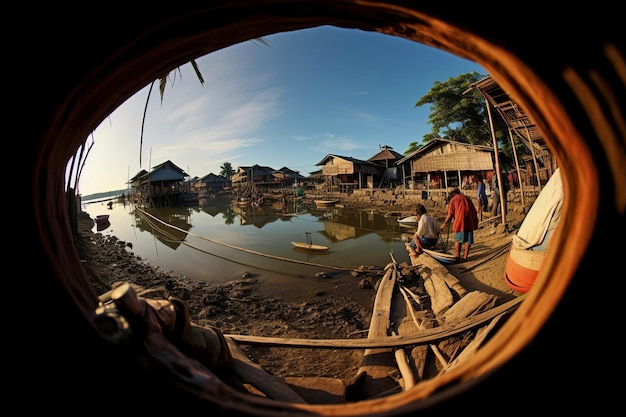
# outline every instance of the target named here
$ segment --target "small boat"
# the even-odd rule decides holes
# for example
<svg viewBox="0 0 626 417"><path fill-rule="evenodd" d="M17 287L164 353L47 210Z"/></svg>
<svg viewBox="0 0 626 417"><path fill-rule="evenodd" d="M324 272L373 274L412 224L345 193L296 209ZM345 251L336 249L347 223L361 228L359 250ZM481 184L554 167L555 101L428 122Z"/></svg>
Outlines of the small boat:
<svg viewBox="0 0 626 417"><path fill-rule="evenodd" d="M102 231L106 229L110 226L109 217L108 213L105 215L97 215L95 220L96 226L97 231Z"/></svg>
<svg viewBox="0 0 626 417"><path fill-rule="evenodd" d="M333 206L340 201L337 199L317 199L319 200L314 200L314 203L319 207L328 207Z"/></svg>
<svg viewBox="0 0 626 417"><path fill-rule="evenodd" d="M109 221L110 220L103 220L105 221L96 222L96 228L98 232L105 230L111 225Z"/></svg>
<svg viewBox="0 0 626 417"><path fill-rule="evenodd" d="M433 258L439 262L443 264L451 264L456 262L456 258L455 255L444 252L443 249L446 245L440 237L440 241L438 244L442 249L435 250L433 249L422 248L423 252L429 255ZM407 242L406 247L410 255L415 256L415 252ZM431 247L433 248L437 247L437 245Z"/></svg>
<svg viewBox="0 0 626 417"><path fill-rule="evenodd" d="M95 220L97 224L98 223L104 223L109 221L109 215L107 214L103 215L97 215Z"/></svg>
<svg viewBox="0 0 626 417"><path fill-rule="evenodd" d="M400 212L388 212L384 214L383 217L388 218L400 218L403 214Z"/></svg>
<svg viewBox="0 0 626 417"><path fill-rule="evenodd" d="M455 263L456 257L455 259L455 255L438 251L423 248L423 251L431 256L441 263L448 264Z"/></svg>
<svg viewBox="0 0 626 417"><path fill-rule="evenodd" d="M291 243L297 248L298 248L315 251L325 251L330 249L326 246L314 244L313 245L310 232L306 232L305 234L306 238L306 242L296 242L292 241Z"/></svg>
<svg viewBox="0 0 626 417"><path fill-rule="evenodd" d="M560 170L558 167L533 204L512 241L504 272L504 279L507 285L513 290L524 293L528 292L534 283L542 265L546 252L549 247L550 238L559 223L563 197L563 191Z"/></svg>
<svg viewBox="0 0 626 417"><path fill-rule="evenodd" d="M238 206L247 206L251 204L251 200L249 198L241 197L242 198L238 198L236 202Z"/></svg>
<svg viewBox="0 0 626 417"><path fill-rule="evenodd" d="M398 222L401 226L417 226L417 225L419 221L418 217L414 215L410 216L408 216L397 220Z"/></svg>
<svg viewBox="0 0 626 417"><path fill-rule="evenodd" d="M296 247L298 248L315 251L325 251L329 249L328 247L321 245L305 243L306 242L298 242L292 241L291 243Z"/></svg>

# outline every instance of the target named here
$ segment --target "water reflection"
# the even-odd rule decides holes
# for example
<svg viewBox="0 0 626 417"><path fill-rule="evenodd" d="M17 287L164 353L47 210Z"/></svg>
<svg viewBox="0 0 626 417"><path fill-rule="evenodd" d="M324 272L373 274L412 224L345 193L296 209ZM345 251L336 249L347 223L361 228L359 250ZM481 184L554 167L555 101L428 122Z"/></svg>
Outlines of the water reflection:
<svg viewBox="0 0 626 417"><path fill-rule="evenodd" d="M134 210L135 220L136 227L141 231L148 231L160 242L170 248L176 250L186 238L192 226L190 221L191 209L187 207L167 207L158 209L148 208L144 210ZM167 226L170 225L175 227Z"/></svg>
<svg viewBox="0 0 626 417"><path fill-rule="evenodd" d="M369 233L376 233L386 242L390 242L394 237L401 233L399 225L396 219L388 220L383 216L371 210L354 210L338 208L325 209L321 215L324 222L324 231L332 240L337 241L359 237ZM401 230L404 232L410 233L410 230Z"/></svg>
<svg viewBox="0 0 626 417"><path fill-rule="evenodd" d="M388 219L372 211L338 207L318 208L313 202L302 199L282 204L275 202L257 206L239 206L228 201L209 200L206 204L190 207L167 207L142 210L128 204L115 203L111 211L111 226L101 233L113 235L132 244L134 254L154 266L185 275L195 280L225 282L236 279L249 272L264 276L268 272L301 277L313 277L320 271L332 269L353 269L362 265L385 266L390 262L390 252L398 262L409 261L404 246L407 230L401 230L395 219ZM291 241L302 241L306 233L310 233L315 243L329 247L328 251L304 251L295 249ZM93 217L101 210L98 204L86 204L85 209ZM174 228L166 227L170 223Z"/></svg>
<svg viewBox="0 0 626 417"><path fill-rule="evenodd" d="M247 206L237 206L231 207L235 214L239 217L240 225L252 225L258 228L261 228L270 223L278 220L278 216L272 207L262 206L255 206L249 205Z"/></svg>

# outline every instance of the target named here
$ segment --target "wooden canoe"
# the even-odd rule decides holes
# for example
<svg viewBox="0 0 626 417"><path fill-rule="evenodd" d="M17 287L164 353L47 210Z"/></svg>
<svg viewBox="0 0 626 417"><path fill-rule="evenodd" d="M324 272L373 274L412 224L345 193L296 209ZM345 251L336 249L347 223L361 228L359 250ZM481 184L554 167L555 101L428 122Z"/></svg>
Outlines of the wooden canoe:
<svg viewBox="0 0 626 417"><path fill-rule="evenodd" d="M319 245L310 243L302 242L296 242L292 241L291 243L296 247L298 248L315 251L325 251L329 249L327 246Z"/></svg>
<svg viewBox="0 0 626 417"><path fill-rule="evenodd" d="M455 262L455 257L454 255L438 251L430 250L425 248L422 250L426 253L427 253L438 261L442 263L450 264Z"/></svg>

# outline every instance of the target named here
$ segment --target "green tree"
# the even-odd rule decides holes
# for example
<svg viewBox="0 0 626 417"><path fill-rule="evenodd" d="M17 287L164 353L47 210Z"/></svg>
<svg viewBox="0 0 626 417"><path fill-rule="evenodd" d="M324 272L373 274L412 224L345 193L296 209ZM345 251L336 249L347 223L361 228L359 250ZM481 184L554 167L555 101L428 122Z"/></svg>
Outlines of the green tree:
<svg viewBox="0 0 626 417"><path fill-rule="evenodd" d="M415 107L430 104L431 113L428 120L432 127L432 132L423 136L422 142L426 143L435 138L440 138L478 145L488 145L492 143L491 128L488 117L485 100L478 90L470 88L472 85L487 76L474 72L462 74L456 77L451 77L445 82L435 81L430 91L416 102ZM505 145L508 143L507 127L503 120L496 114L493 118L495 127L496 138ZM419 149L411 143L409 148Z"/></svg>
<svg viewBox="0 0 626 417"><path fill-rule="evenodd" d="M228 206L228 208L227 206L223 212L222 217L224 220L225 218L225 224L229 225L234 224L235 219L237 215L237 214L233 209L232 207Z"/></svg>
<svg viewBox="0 0 626 417"><path fill-rule="evenodd" d="M416 151L423 146L423 144L416 142L412 142L408 145L410 146L404 151L404 155L408 155Z"/></svg>
<svg viewBox="0 0 626 417"><path fill-rule="evenodd" d="M232 167L232 164L229 162L224 162L224 164L220 167L220 171L219 175L220 175L230 180L235 173L235 171Z"/></svg>

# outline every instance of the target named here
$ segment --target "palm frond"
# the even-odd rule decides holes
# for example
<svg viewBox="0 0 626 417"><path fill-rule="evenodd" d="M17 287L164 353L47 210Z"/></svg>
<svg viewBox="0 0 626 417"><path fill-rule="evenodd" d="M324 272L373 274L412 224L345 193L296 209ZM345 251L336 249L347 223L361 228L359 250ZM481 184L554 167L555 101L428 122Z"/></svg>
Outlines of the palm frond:
<svg viewBox="0 0 626 417"><path fill-rule="evenodd" d="M204 84L204 80L202 75L197 64L195 60L193 60L192 59L191 64L195 72L198 79L202 85Z"/></svg>
<svg viewBox="0 0 626 417"><path fill-rule="evenodd" d="M141 154L142 150L143 138L145 122L147 113L148 103L156 80L151 83L146 102L143 115L141 128L140 143L140 153L139 164L141 167L142 163ZM162 104L165 90L167 84L167 80L171 72L158 78L159 84L160 99ZM196 61L192 59L190 62L195 72L198 79L203 86L205 81L204 79L198 65ZM252 41L258 44L269 45L269 43L263 38L256 38ZM182 75L180 67L177 67L178 73ZM175 78L176 73L174 73Z"/></svg>
<svg viewBox="0 0 626 417"><path fill-rule="evenodd" d="M145 121L146 118L148 105L150 96L155 83L155 81L153 81L150 86L150 88L146 99L146 103L145 103L143 115L141 127L140 141L139 160L139 165L141 168L142 164L142 147L144 131ZM162 86L162 79L163 81L162 77L160 80Z"/></svg>

